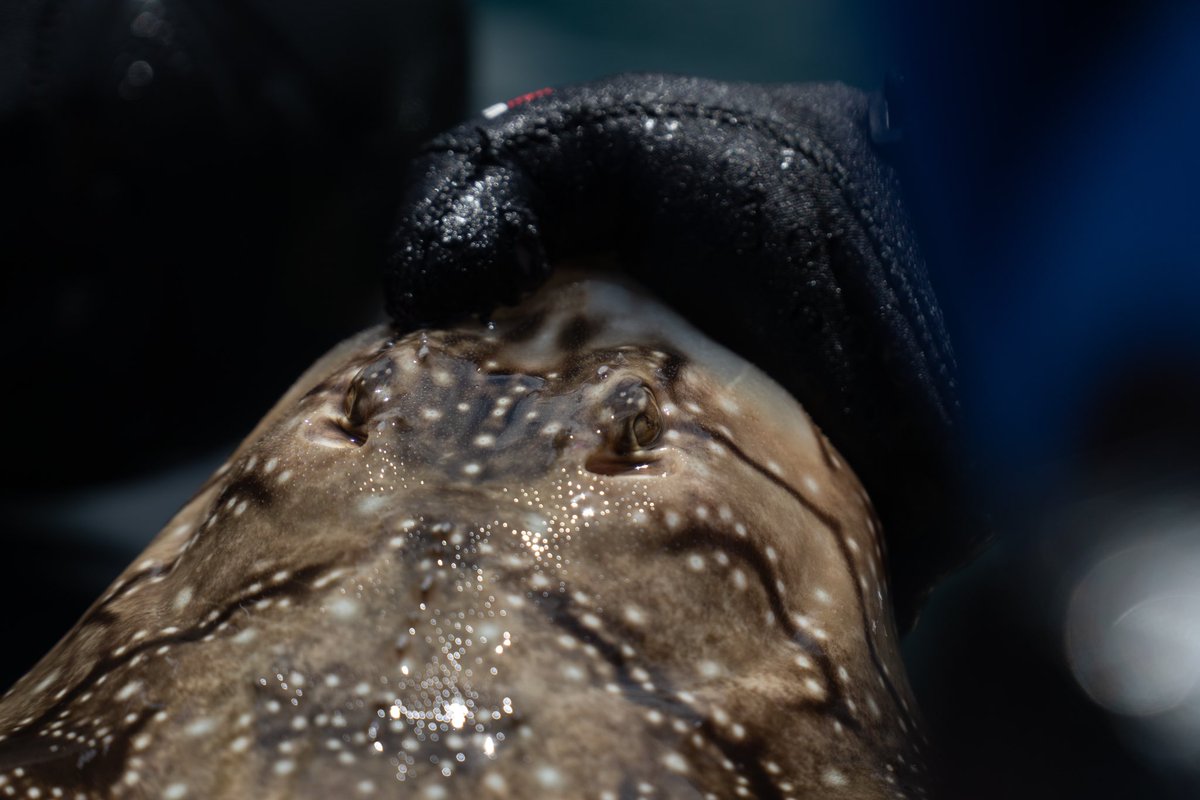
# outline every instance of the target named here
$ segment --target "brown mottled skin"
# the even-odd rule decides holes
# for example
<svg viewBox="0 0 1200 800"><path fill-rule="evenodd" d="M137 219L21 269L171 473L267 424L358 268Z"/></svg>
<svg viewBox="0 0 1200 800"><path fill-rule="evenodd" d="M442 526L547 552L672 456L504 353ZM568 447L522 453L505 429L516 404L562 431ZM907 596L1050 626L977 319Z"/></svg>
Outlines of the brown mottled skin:
<svg viewBox="0 0 1200 800"><path fill-rule="evenodd" d="M898 653L877 524L858 481L793 399L754 368L705 339L654 302L606 281L563 278L490 325L392 337L387 329L370 330L342 344L305 374L222 467L58 645L0 703L0 797L266 798L397 797L430 798L887 798L924 796L914 709Z"/></svg>

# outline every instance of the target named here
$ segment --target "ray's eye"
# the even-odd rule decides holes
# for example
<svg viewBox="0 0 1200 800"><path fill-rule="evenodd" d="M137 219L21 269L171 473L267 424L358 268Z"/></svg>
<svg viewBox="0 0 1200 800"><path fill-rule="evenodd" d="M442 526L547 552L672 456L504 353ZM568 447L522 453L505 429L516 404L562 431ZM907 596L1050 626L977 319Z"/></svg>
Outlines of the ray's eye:
<svg viewBox="0 0 1200 800"><path fill-rule="evenodd" d="M636 380L628 380L621 383L609 397L605 407L611 420L610 437L612 450L619 455L629 455L650 447L657 442L661 431L661 416L652 391L643 383Z"/></svg>
<svg viewBox="0 0 1200 800"><path fill-rule="evenodd" d="M628 379L620 384L607 397L601 411L602 429L604 433L604 444L588 459L587 466L592 471L604 474L616 474L643 469L658 459L652 448L661 438L663 424L660 411L651 389L638 379Z"/></svg>
<svg viewBox="0 0 1200 800"><path fill-rule="evenodd" d="M661 432L661 420L657 413L656 406L653 413L643 412L636 415L629 424L630 438L637 449L647 448L656 443ZM649 401L653 406L653 397Z"/></svg>
<svg viewBox="0 0 1200 800"><path fill-rule="evenodd" d="M350 383L343 401L342 418L339 423L347 432L361 443L366 440L368 423L391 401L394 390L391 380L395 363L386 355L376 359L359 370Z"/></svg>

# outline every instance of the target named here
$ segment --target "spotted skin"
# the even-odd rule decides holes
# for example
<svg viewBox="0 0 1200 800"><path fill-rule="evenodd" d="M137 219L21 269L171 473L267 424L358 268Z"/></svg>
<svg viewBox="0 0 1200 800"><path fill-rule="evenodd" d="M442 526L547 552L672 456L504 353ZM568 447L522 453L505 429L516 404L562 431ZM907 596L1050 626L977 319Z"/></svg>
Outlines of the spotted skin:
<svg viewBox="0 0 1200 800"><path fill-rule="evenodd" d="M849 468L791 398L752 367L706 340L653 301L609 280L564 278L491 324L393 337L387 329L373 329L341 345L314 366L60 643L0 701L0 796L90 798L468 797L473 798L895 798L924 796L920 737L890 610L880 535L869 501Z"/></svg>

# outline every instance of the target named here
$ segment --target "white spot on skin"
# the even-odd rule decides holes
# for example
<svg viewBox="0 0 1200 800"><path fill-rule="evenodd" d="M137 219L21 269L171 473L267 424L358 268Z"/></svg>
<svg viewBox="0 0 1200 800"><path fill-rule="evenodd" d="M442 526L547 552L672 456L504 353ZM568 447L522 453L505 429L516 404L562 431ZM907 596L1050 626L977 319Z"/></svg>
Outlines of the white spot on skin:
<svg viewBox="0 0 1200 800"><path fill-rule="evenodd" d="M705 567L705 562L702 556L698 554L690 554L687 559L687 564L690 569L697 572L703 571Z"/></svg>
<svg viewBox="0 0 1200 800"><path fill-rule="evenodd" d="M347 620L352 619L359 615L361 608L358 602L352 599L345 597L340 597L330 602L327 609L336 617L343 620Z"/></svg>
<svg viewBox="0 0 1200 800"><path fill-rule="evenodd" d="M278 458L273 457L268 460L264 466L264 472L268 474L272 473L276 468L278 464Z"/></svg>
<svg viewBox="0 0 1200 800"><path fill-rule="evenodd" d="M164 791L162 796L164 800L180 800L186 796L188 791L188 786L183 783L175 783L168 786Z"/></svg>
<svg viewBox="0 0 1200 800"><path fill-rule="evenodd" d="M277 479L277 483L281 484L285 483L289 480L292 475L291 470L285 469L279 476Z"/></svg>
<svg viewBox="0 0 1200 800"><path fill-rule="evenodd" d="M688 771L688 764L685 758L678 753L672 752L663 757L663 763L671 770L675 772L684 773Z"/></svg>
<svg viewBox="0 0 1200 800"><path fill-rule="evenodd" d="M562 774L555 768L548 766L542 766L537 769L536 774L537 781L545 788L550 789L562 788L563 784Z"/></svg>
<svg viewBox="0 0 1200 800"><path fill-rule="evenodd" d="M179 591L173 601L172 605L176 610L180 610L186 607L191 601L193 597L193 589L190 587L185 587Z"/></svg>
<svg viewBox="0 0 1200 800"><path fill-rule="evenodd" d="M240 736L231 741L229 748L232 751L236 753L242 753L248 750L251 743L249 737L244 736Z"/></svg>
<svg viewBox="0 0 1200 800"><path fill-rule="evenodd" d="M276 775L284 776L292 773L295 768L295 762L289 759L282 759L274 763L273 770Z"/></svg>
<svg viewBox="0 0 1200 800"><path fill-rule="evenodd" d="M806 488L812 493L820 493L820 486L816 479L810 475L806 475L803 479L803 482Z"/></svg>
<svg viewBox="0 0 1200 800"><path fill-rule="evenodd" d="M625 620L634 625L642 625L645 621L645 614L641 609L633 605L627 605L624 611Z"/></svg>
<svg viewBox="0 0 1200 800"><path fill-rule="evenodd" d="M47 674L33 689L33 693L40 693L50 686L58 676L58 670L56 669Z"/></svg>
<svg viewBox="0 0 1200 800"><path fill-rule="evenodd" d="M202 736L210 733L216 729L216 721L210 718L201 718L192 722L185 727L185 731L189 736L196 737Z"/></svg>
<svg viewBox="0 0 1200 800"><path fill-rule="evenodd" d="M492 791L499 793L505 792L507 788L507 784L503 776L496 772L489 772L483 782L485 786Z"/></svg>
<svg viewBox="0 0 1200 800"><path fill-rule="evenodd" d="M829 768L821 775L821 780L823 784L829 787L843 787L847 785L848 781L845 775L835 769Z"/></svg>
<svg viewBox="0 0 1200 800"><path fill-rule="evenodd" d="M478 475L481 471L480 465L472 462L463 466L462 471L465 475L473 476Z"/></svg>
<svg viewBox="0 0 1200 800"><path fill-rule="evenodd" d="M357 506L359 512L365 514L370 514L378 511L387 505L387 498L381 494L367 494L358 501Z"/></svg>
<svg viewBox="0 0 1200 800"><path fill-rule="evenodd" d="M115 694L115 698L120 701L128 701L137 692L143 687L140 681L131 681Z"/></svg>
<svg viewBox="0 0 1200 800"><path fill-rule="evenodd" d="M492 434L481 434L475 438L474 443L475 446L483 448L489 448L495 445L495 438Z"/></svg>

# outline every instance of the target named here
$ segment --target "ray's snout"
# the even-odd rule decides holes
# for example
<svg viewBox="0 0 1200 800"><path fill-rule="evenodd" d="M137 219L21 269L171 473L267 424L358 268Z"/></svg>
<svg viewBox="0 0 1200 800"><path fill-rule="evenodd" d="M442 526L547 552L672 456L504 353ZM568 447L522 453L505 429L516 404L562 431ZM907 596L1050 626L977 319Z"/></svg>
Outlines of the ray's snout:
<svg viewBox="0 0 1200 800"><path fill-rule="evenodd" d="M310 420L323 444L366 446L375 454L388 453L398 461L438 466L446 477L473 482L502 477L505 482L545 472L556 459L578 460L590 471L605 475L650 470L658 459L656 449L662 444L664 423L659 397L669 380L669 368L679 357L631 345L601 350L556 368L532 371L519 352L494 339L424 333L397 341L389 340L365 363L349 367L339 379L327 382L309 397L320 404L320 424ZM323 434L333 426L339 435Z"/></svg>

